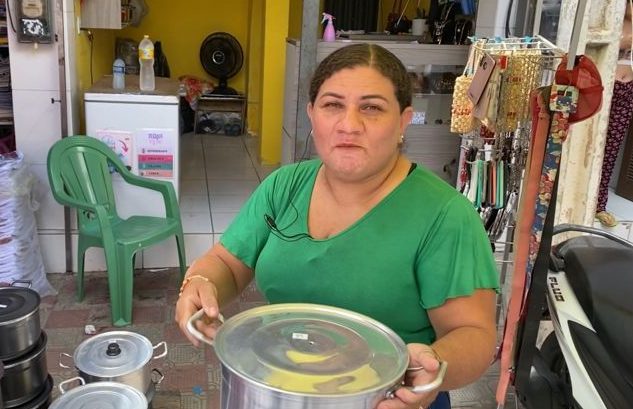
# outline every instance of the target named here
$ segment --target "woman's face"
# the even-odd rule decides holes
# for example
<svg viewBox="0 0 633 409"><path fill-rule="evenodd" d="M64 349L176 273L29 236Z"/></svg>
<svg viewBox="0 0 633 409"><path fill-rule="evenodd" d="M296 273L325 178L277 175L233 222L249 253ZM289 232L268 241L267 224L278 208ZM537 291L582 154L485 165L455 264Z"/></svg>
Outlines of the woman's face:
<svg viewBox="0 0 633 409"><path fill-rule="evenodd" d="M407 107L401 114L393 83L387 78L371 67L356 67L339 71L323 82L314 103L308 105L308 112L312 125L315 147L327 170L346 180L361 180L383 171L387 166L392 166L399 153L399 144L412 115L412 107Z"/></svg>

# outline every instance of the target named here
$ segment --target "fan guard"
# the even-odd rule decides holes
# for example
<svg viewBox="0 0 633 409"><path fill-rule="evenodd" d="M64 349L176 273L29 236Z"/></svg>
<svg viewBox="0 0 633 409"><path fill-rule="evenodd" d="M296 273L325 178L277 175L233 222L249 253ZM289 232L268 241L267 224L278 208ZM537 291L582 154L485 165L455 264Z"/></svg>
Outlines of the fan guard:
<svg viewBox="0 0 633 409"><path fill-rule="evenodd" d="M241 46L235 37L228 33L224 32L215 32L206 37L201 46L200 51L200 61L205 71L210 75L218 79L219 83L218 87L214 89L213 94L230 95L236 95L237 91L227 86L227 80L237 74L243 66L243 51Z"/></svg>

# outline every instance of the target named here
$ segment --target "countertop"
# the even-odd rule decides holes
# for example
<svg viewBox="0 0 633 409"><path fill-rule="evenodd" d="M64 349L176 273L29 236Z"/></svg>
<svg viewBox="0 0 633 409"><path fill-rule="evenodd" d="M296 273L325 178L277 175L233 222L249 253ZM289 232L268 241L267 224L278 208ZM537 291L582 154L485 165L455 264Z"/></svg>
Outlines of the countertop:
<svg viewBox="0 0 633 409"><path fill-rule="evenodd" d="M155 77L155 91L141 91L139 87L139 75L125 75L125 88L122 90L116 90L112 88L112 75L106 75L97 81L86 91L87 93L110 94L146 95L163 96L179 96L179 81L173 79L161 77Z"/></svg>

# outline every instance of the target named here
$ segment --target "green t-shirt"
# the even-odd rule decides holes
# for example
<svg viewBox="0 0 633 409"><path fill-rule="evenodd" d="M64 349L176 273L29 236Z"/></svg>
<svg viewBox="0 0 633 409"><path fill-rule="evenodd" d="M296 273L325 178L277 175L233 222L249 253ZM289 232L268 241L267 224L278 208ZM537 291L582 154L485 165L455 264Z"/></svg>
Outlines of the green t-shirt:
<svg viewBox="0 0 633 409"><path fill-rule="evenodd" d="M320 160L311 160L280 168L263 181L221 238L221 242L229 251L255 270L256 285L270 303L298 302L330 305L348 309L367 315L389 326L406 342L432 343L436 338L425 310L444 304L446 299L470 294L477 288L498 289L498 276L489 241L480 220L471 203L458 192L427 169L418 165L399 185L363 217L345 230L326 239L318 240L308 236L307 214L315 179L321 164ZM266 215L270 216L279 230L286 236L299 235L291 239L279 237L278 233L272 232L265 219Z"/></svg>

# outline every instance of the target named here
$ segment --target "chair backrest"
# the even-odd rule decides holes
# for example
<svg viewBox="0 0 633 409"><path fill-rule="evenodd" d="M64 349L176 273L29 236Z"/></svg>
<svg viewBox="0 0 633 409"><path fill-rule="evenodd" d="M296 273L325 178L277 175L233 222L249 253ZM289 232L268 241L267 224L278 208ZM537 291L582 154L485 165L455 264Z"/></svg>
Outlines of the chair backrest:
<svg viewBox="0 0 633 409"><path fill-rule="evenodd" d="M104 143L92 137L78 135L64 138L56 142L49 151L47 163L49 179L53 195L58 202L65 204L63 193L72 199L88 205L100 204L105 206L110 217L116 216L116 212L111 173L111 164L119 172L127 170L114 152ZM78 211L79 223L93 219L94 215L87 214L82 211Z"/></svg>

